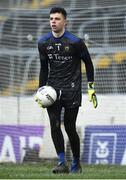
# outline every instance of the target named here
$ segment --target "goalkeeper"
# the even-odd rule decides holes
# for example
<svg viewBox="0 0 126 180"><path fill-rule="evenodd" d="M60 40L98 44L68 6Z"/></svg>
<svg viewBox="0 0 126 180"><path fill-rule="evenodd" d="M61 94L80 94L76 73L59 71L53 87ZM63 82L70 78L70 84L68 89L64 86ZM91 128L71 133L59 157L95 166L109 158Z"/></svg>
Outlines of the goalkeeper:
<svg viewBox="0 0 126 180"><path fill-rule="evenodd" d="M47 34L40 37L38 43L38 48L40 56L40 66L39 87L46 85L50 85L50 86L54 87L57 92L58 97L55 103L49 107L47 109L50 121L52 139L57 153L58 158L58 162L57 166L53 169L52 173L69 173L67 172L76 173L81 173L82 171L80 160L80 140L78 134L76 130L76 121L78 113L79 107L81 104L81 83L82 79L81 74L81 59L85 64L88 83L88 88L89 100L92 101L95 108L97 107L97 101L94 88L94 70L92 62L89 53L85 44L82 39L77 37L66 30L66 23L67 13L65 9L58 7L53 7L50 12L50 22L51 32L47 33ZM62 107L64 110L64 126L70 142L73 158L71 164L69 169L65 157L64 138L61 129L61 119L60 121Z"/></svg>

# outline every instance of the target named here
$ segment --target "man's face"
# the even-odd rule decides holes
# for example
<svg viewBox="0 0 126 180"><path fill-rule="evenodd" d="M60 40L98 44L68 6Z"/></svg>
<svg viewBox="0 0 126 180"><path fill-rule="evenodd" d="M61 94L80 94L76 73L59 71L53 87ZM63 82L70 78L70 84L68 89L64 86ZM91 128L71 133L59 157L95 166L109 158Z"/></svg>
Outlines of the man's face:
<svg viewBox="0 0 126 180"><path fill-rule="evenodd" d="M60 33L65 27L66 23L66 19L64 17L61 13L52 13L54 14L50 14L50 24L52 31L56 33Z"/></svg>

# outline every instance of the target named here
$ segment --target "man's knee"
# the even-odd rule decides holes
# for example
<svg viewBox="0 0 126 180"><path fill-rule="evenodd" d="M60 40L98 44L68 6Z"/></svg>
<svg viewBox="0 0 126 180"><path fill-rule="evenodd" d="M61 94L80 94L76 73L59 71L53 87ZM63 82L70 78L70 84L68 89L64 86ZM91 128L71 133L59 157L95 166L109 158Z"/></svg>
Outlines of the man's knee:
<svg viewBox="0 0 126 180"><path fill-rule="evenodd" d="M54 132L61 130L60 129L60 122L58 121L54 121L56 122L51 123L51 131Z"/></svg>
<svg viewBox="0 0 126 180"><path fill-rule="evenodd" d="M72 134L76 133L76 129L74 125L72 125L66 124L65 126L65 130L67 134Z"/></svg>

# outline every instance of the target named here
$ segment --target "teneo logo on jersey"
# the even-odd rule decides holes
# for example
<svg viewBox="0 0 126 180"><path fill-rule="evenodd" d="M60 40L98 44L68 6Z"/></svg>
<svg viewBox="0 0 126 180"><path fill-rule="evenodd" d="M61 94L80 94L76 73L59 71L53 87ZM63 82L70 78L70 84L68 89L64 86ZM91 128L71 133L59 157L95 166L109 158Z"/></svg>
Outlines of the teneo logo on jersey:
<svg viewBox="0 0 126 180"><path fill-rule="evenodd" d="M62 56L58 54L54 53L55 54L48 54L48 56L49 60L58 61L58 62L62 61L66 62L64 61L70 61L72 58L72 56L63 56L62 54Z"/></svg>

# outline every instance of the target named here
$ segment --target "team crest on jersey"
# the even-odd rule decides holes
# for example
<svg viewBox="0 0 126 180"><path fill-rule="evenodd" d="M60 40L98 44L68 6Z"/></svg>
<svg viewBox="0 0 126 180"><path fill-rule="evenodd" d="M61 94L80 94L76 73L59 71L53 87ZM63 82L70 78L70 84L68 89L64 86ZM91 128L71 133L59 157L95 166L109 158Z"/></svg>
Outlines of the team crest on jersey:
<svg viewBox="0 0 126 180"><path fill-rule="evenodd" d="M65 46L65 51L69 52L67 51L69 51L69 46Z"/></svg>

